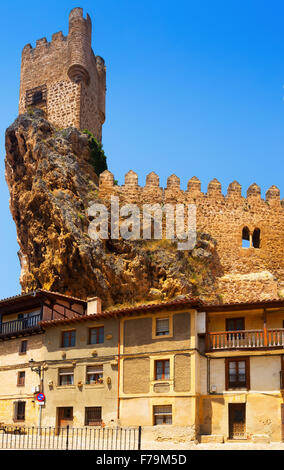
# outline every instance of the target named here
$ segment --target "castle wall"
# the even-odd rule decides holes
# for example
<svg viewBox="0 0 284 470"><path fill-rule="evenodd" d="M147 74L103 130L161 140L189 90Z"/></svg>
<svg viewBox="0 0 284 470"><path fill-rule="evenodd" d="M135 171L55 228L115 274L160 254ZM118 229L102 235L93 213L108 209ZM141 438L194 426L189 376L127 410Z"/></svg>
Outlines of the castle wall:
<svg viewBox="0 0 284 470"><path fill-rule="evenodd" d="M163 189L159 185L159 177L153 173L148 174L145 187L138 186L138 175L131 170L125 177L125 183L122 187L113 184L113 175L108 170L100 175L100 181L99 194L102 200L109 201L112 195L119 197L120 205L135 203L140 207L144 204L195 204L197 217L197 231L210 234L217 242L217 250L222 268L219 278L219 289L224 301L264 300L284 295L284 258L283 254L284 240L284 204L280 200L280 191L274 186L267 191L265 200L261 198L261 189L255 184L251 185L247 192L247 197L243 197L241 193L241 186L236 182L231 183L225 196L221 191L221 184L216 180L210 181L207 194L201 193L201 182L195 177L190 180L186 191L181 190L179 178L174 175L168 178L167 188ZM244 226L250 230L251 245L248 249L242 247L242 234ZM252 247L252 235L255 229L260 229L260 248ZM185 211L185 221L187 226L187 211Z"/></svg>

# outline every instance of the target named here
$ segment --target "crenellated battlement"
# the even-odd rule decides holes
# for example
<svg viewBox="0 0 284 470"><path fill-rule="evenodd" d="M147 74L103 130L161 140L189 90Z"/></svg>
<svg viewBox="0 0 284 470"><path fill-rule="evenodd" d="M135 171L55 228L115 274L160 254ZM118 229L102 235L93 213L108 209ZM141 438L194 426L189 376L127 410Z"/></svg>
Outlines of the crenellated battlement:
<svg viewBox="0 0 284 470"><path fill-rule="evenodd" d="M62 31L53 34L50 42L47 41L46 37L36 40L36 44L33 48L31 44L28 44L23 48L22 53L22 59L28 60L30 58L32 59L36 55L38 56L48 54L53 48L57 48L63 46L66 41L68 40L68 36L63 35Z"/></svg>
<svg viewBox="0 0 284 470"><path fill-rule="evenodd" d="M246 193L246 197L242 196L242 186L236 181L230 183L224 196L221 184L216 178L209 182L206 193L202 192L200 180L195 176L190 179L185 190L181 189L179 176L174 175L168 176L166 188L161 188L159 177L154 171L147 175L145 185L140 187L137 174L131 170L125 176L125 181L123 185L119 186L114 183L114 175L108 170L101 174L99 180L99 198L108 205L111 196L118 196L120 206L131 203L138 205L141 210L144 204L159 204L163 207L167 204L181 204L185 206L189 204L196 204L196 231L211 235L217 242L218 263L222 266L222 272L218 274L220 287L223 297L228 301L242 299L270 298L284 295L284 259L283 255L284 237L284 200L280 201L280 190L275 186L271 186L266 192L264 200L261 194L261 188L255 183L249 186ZM270 281L266 286L263 282L263 272L268 272ZM185 209L184 214L185 230L188 226L187 212ZM163 220L163 236L165 236L165 224ZM141 218L144 211L140 210ZM246 246L244 241L251 244Z"/></svg>
<svg viewBox="0 0 284 470"><path fill-rule="evenodd" d="M46 37L37 40L34 48L29 43L23 48L22 57L19 114L23 113L31 106L37 106L45 111L48 120L59 127L76 127L82 130L86 128L92 132L99 141L102 137L102 126L105 120L106 69L104 60L93 52L91 44L92 40L92 23L88 14L84 17L83 8L76 8L70 11L68 36L64 36L62 31L53 34L50 42ZM46 91L44 100L39 98L42 86ZM36 95L33 100L33 91Z"/></svg>
<svg viewBox="0 0 284 470"><path fill-rule="evenodd" d="M242 187L236 180L229 184L225 196L222 192L222 187L220 182L215 178L209 182L206 194L201 191L201 182L196 176L192 177L188 182L186 191L181 189L179 177L174 174L168 177L166 188L160 187L160 183L159 176L153 172L149 173L146 177L146 182L145 186L140 186L138 180L138 175L132 170L126 173L124 185L120 186L114 184L114 176L110 171L106 170L100 175L99 182L99 186L100 194L104 197L110 194L120 195L123 199L127 197L131 191L131 200L136 199L137 203L142 202L147 192L154 198L153 203L159 201L165 203L169 197L172 198L176 196L176 202L182 202L186 203L200 199L213 200L220 200L224 202L233 200L238 201L242 204L247 203L253 204L254 203L273 206L274 207L284 208L284 199L280 200L280 190L274 185L267 190L264 200L261 196L261 188L254 182L247 190L246 197L242 197Z"/></svg>

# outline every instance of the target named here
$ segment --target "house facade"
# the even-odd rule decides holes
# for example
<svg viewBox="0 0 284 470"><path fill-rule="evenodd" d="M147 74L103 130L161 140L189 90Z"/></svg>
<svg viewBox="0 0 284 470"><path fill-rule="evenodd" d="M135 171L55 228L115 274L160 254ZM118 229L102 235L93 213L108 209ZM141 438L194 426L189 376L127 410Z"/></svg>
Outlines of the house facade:
<svg viewBox="0 0 284 470"><path fill-rule="evenodd" d="M166 433L176 437L181 434L189 440L214 441L222 442L233 439L257 442L261 440L277 442L283 440L283 411L284 301L280 300L238 304L206 305L195 299L185 299L121 309L102 311L100 298L91 299L87 302L54 293L38 292L0 301L2 317L0 343L0 422L10 425L54 427L129 426L142 426L160 436ZM40 391L46 397L42 406L38 404L36 397Z"/></svg>

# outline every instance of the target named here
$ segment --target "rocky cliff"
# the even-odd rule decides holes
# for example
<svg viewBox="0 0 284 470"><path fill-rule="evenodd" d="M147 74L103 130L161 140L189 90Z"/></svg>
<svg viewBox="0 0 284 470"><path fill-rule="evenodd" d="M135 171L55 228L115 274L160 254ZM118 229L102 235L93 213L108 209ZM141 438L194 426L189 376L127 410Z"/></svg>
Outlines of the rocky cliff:
<svg viewBox="0 0 284 470"><path fill-rule="evenodd" d="M37 109L19 116L6 132L6 179L10 193L10 209L16 225L18 241L20 248L21 275L20 282L24 293L39 288L60 292L82 298L97 295L103 299L104 306L158 300L166 300L182 295L197 295L207 299L216 299L215 288L215 279L221 273L215 242L208 234L199 233L196 248L191 252L178 251L174 243L167 241L156 241L92 240L88 235L89 220L87 215L90 204L98 200L98 179L90 162L90 152L88 136L73 128L59 130L45 120L43 112Z"/></svg>

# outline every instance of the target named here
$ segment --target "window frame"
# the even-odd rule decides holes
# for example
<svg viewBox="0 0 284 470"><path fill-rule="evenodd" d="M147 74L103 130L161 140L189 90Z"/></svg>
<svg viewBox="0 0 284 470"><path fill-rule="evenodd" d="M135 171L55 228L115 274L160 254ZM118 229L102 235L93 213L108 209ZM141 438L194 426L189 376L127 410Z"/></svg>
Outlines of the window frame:
<svg viewBox="0 0 284 470"><path fill-rule="evenodd" d="M61 387L70 387L74 386L75 383L74 368L68 367L70 368L67 367L63 368L59 368L58 371L58 386ZM65 376L71 376L73 377L73 381L72 383L68 383L62 384L61 382L61 378ZM72 375L71 373L69 374L61 372L61 371L65 371L63 370L68 371L73 371Z"/></svg>
<svg viewBox="0 0 284 470"><path fill-rule="evenodd" d="M28 343L28 340L21 340L19 347L19 353L20 355L24 355L27 354L27 350L28 346L27 347ZM25 348L23 351L22 348L23 344L25 344Z"/></svg>
<svg viewBox="0 0 284 470"><path fill-rule="evenodd" d="M71 329L69 330L62 330L61 333L61 348L67 349L66 348L76 347L76 329ZM74 344L72 345L73 344L64 345L64 336L67 334L69 334L69 343L73 342L72 341L72 332L74 335Z"/></svg>
<svg viewBox="0 0 284 470"><path fill-rule="evenodd" d="M153 424L154 426L163 425L172 425L173 417L173 408L172 404L168 405L154 405L153 408ZM170 412L166 412L162 413L163 412L157 413L157 408L161 408L164 407L164 408L168 407L172 410ZM163 419L163 423L157 423L156 421L157 417L162 417ZM165 422L168 417L170 418L170 422Z"/></svg>
<svg viewBox="0 0 284 470"><path fill-rule="evenodd" d="M26 401L21 400L17 400L19 401L14 402L14 407L13 414L14 412L13 421L16 422L24 422L26 417ZM19 404L23 405L23 413L22 413L19 418Z"/></svg>
<svg viewBox="0 0 284 470"><path fill-rule="evenodd" d="M89 334L88 343L89 345L93 345L104 344L105 340L105 336L104 325L100 325L102 326L91 327L87 329L89 329ZM96 331L96 342L92 342L91 340L92 336L92 333L95 329ZM100 337L100 330L103 330L103 341L99 341Z"/></svg>
<svg viewBox="0 0 284 470"><path fill-rule="evenodd" d="M226 332L235 331L239 331L245 330L245 317L229 317L227 318L226 319ZM228 328L228 324L230 321L234 321L234 323L241 320L243 323L243 328L241 329L237 329L234 325L234 329L230 329Z"/></svg>
<svg viewBox="0 0 284 470"><path fill-rule="evenodd" d="M166 381L170 380L170 359L157 359L156 361L155 359L154 370L154 380L157 381ZM157 374L158 370L157 372L158 363L162 363L162 378L158 378ZM165 372L166 368L165 364L168 363L168 376L165 376Z"/></svg>
<svg viewBox="0 0 284 470"><path fill-rule="evenodd" d="M91 365L86 367L86 385L102 385L104 382L104 369L103 364L100 364L96 365ZM102 375L101 379L99 379L96 381L92 382L88 381L88 376L92 374L95 375ZM91 373L87 371L89 370L87 369L94 368L96 367L100 368L98 373L96 374L95 372ZM101 374L100 372L101 370Z"/></svg>
<svg viewBox="0 0 284 470"><path fill-rule="evenodd" d="M85 407L85 426L101 426L102 424L102 407L98 406L96 407ZM92 410L100 410L100 419L97 421L94 420L94 424L89 424L87 419L87 415L88 411L90 412ZM91 418L88 419L91 420Z"/></svg>
<svg viewBox="0 0 284 470"><path fill-rule="evenodd" d="M226 390L243 389L249 390L250 388L250 358L248 357L230 357L225 359L225 382ZM242 383L237 381L233 384L230 384L229 368L229 364L232 362L236 362L237 363L241 362L245 362L245 383ZM237 370L238 372L238 368L237 366Z"/></svg>
<svg viewBox="0 0 284 470"><path fill-rule="evenodd" d="M25 385L25 371L18 371L17 376L17 387L24 387ZM21 374L23 374L22 376L21 378Z"/></svg>
<svg viewBox="0 0 284 470"><path fill-rule="evenodd" d="M173 314L162 314L156 316L152 318L152 339L163 340L163 339L167 339L173 337ZM169 325L168 334L163 335L159 334L157 334L157 321L160 320L166 320L164 319L168 319Z"/></svg>

